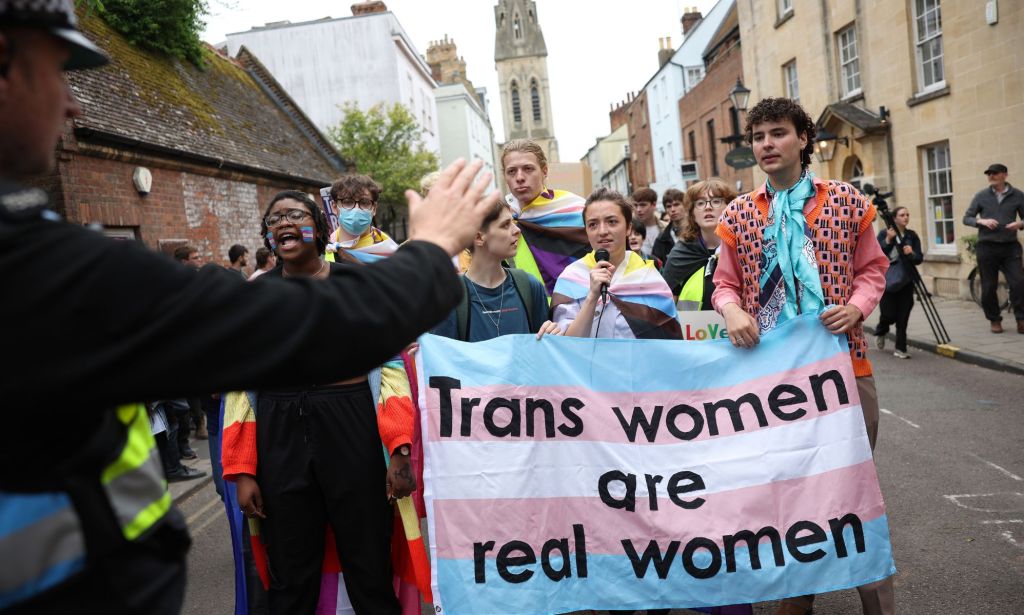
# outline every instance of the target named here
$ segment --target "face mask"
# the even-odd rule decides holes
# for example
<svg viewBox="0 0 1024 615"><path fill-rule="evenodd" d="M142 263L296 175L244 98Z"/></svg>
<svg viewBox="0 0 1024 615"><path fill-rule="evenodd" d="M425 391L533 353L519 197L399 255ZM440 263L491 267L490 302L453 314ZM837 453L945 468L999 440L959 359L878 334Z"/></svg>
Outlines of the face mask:
<svg viewBox="0 0 1024 615"><path fill-rule="evenodd" d="M350 210L342 210L339 216L339 223L349 234L359 236L370 227L372 220L372 213L357 207Z"/></svg>

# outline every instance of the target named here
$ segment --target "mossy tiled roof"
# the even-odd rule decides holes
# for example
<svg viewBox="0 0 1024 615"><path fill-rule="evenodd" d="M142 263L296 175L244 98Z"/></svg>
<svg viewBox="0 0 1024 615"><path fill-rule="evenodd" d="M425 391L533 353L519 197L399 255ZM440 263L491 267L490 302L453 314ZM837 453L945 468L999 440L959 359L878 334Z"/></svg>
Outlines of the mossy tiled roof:
<svg viewBox="0 0 1024 615"><path fill-rule="evenodd" d="M290 114L299 113L293 109L286 111L270 96L253 76L236 63L212 51L207 54L207 67L200 69L191 64L134 46L97 15L81 15L80 25L84 33L110 55L112 62L101 69L68 72L69 82L84 111L75 122L76 132L83 141L98 133L162 150L201 157L240 167L298 178L329 182L339 174L337 154L323 151L323 143L313 142L296 124L309 122Z"/></svg>

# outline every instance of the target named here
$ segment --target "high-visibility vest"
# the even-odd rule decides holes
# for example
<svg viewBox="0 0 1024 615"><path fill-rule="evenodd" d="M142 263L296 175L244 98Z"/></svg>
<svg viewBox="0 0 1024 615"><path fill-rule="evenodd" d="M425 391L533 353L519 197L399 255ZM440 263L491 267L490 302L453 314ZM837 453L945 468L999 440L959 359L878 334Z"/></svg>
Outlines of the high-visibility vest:
<svg viewBox="0 0 1024 615"><path fill-rule="evenodd" d="M678 297L677 306L677 311L700 311L703 300L705 271L707 264L693 273L684 284Z"/></svg>
<svg viewBox="0 0 1024 615"><path fill-rule="evenodd" d="M84 526L88 526L92 520L80 517L66 491L43 492L0 492L0 609L10 607L58 586L87 566ZM108 500L121 533L126 541L136 540L160 523L171 508L171 499L145 407L141 404L130 404L116 408L117 423L125 429L124 445L117 458L103 469L97 480Z"/></svg>

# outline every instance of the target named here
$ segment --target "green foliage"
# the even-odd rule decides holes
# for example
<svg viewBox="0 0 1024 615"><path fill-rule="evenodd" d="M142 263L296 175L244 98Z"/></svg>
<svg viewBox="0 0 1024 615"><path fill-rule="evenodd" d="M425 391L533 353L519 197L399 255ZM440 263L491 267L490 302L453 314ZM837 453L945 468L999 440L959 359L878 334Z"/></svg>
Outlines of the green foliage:
<svg viewBox="0 0 1024 615"><path fill-rule="evenodd" d="M204 26L203 18L208 14L207 0L78 0L90 10L95 10L103 19L135 45L192 62L196 66L203 67L205 49L200 36Z"/></svg>
<svg viewBox="0 0 1024 615"><path fill-rule="evenodd" d="M353 101L342 106L346 116L338 125L329 129L328 136L343 157L354 163L358 172L370 176L383 187L380 199L385 211L390 211L397 217L406 207L405 190L418 188L420 180L426 174L437 169L439 162L436 155L424 148L422 138L423 129L418 125L413 115L402 105L397 103L389 107L379 104L364 112Z"/></svg>

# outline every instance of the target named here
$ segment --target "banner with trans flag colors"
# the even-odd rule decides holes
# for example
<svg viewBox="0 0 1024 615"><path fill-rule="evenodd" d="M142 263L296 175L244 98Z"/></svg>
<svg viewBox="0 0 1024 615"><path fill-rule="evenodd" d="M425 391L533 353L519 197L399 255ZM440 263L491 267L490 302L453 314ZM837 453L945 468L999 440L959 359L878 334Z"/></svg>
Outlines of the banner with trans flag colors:
<svg viewBox="0 0 1024 615"><path fill-rule="evenodd" d="M885 509L876 476L845 338L831 335L812 314L792 319L766 335L754 350L735 349L726 339L703 342L505 336L474 345L429 335L422 338L418 363L425 463L424 471L435 613L454 615L492 613L539 614L582 610L676 608L748 603L855 587L895 573Z"/></svg>

